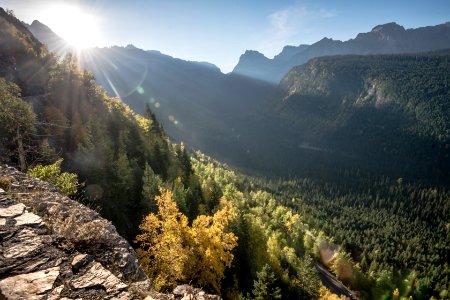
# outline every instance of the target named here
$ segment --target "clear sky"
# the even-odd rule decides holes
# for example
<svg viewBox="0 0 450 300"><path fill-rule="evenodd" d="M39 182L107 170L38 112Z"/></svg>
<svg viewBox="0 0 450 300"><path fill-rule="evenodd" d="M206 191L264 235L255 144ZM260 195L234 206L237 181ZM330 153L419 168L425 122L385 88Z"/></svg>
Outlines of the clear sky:
<svg viewBox="0 0 450 300"><path fill-rule="evenodd" d="M0 0L0 7L13 9L18 18L28 23L36 19L49 26L58 34L58 26L49 14L52 6L64 4L77 5L84 12L94 17L98 35L94 40L97 46L125 45L130 44L146 50L157 50L175 57L188 60L206 61L216 64L225 72L231 71L238 61L240 55L248 49L257 50L272 58L286 45L311 44L325 37L336 39L345 40L355 37L357 33L370 31L376 25L395 21L406 28L412 28L443 23L450 21L450 0L379 0L375 1L351 0L166 0ZM71 22L70 9L64 12L59 12L59 21L64 20Z"/></svg>

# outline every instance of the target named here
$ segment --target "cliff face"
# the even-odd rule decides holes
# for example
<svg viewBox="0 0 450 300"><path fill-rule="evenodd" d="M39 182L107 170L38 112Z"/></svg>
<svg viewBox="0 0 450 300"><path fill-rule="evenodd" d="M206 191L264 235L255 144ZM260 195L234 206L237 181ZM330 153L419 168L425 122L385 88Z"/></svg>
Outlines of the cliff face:
<svg viewBox="0 0 450 300"><path fill-rule="evenodd" d="M3 185L0 195L0 291L8 299L59 299L60 297L97 299L117 297L121 299L134 298L133 287L129 282L140 282L150 288L149 283L139 266L133 249L117 232L114 226L102 218L94 211L60 194L56 188L51 185L34 179L10 167L0 166L0 175Z"/></svg>
<svg viewBox="0 0 450 300"><path fill-rule="evenodd" d="M140 268L134 251L124 238L119 235L113 225L94 211L62 195L54 186L30 177L11 167L0 165L0 299L155 299L172 299L184 297L191 299L220 299L219 297L206 294L200 290L185 286L177 287L171 295L160 294L152 290L151 283Z"/></svg>

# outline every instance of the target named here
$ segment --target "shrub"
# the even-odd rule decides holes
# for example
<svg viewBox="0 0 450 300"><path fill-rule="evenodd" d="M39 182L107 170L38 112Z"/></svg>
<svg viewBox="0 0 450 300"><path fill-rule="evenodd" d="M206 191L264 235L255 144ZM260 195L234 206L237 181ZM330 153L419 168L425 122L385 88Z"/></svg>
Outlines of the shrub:
<svg viewBox="0 0 450 300"><path fill-rule="evenodd" d="M58 159L54 164L48 165L43 165L39 164L34 167L29 169L27 173L32 176L41 180L52 184L58 187L67 195L71 195L76 193L79 186L78 177L76 173L61 172L61 165L64 159Z"/></svg>
<svg viewBox="0 0 450 300"><path fill-rule="evenodd" d="M6 191L10 191L9 190L11 186L11 182L10 178L5 176L1 176L0 179L0 188Z"/></svg>

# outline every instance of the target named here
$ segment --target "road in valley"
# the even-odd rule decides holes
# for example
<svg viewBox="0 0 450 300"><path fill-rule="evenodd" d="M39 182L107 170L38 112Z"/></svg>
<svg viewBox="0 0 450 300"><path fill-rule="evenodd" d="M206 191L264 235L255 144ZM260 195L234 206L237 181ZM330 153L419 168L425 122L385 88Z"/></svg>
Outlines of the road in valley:
<svg viewBox="0 0 450 300"><path fill-rule="evenodd" d="M358 300L358 298L349 290L334 276L321 264L317 262L313 262L318 272L320 278L324 286L328 289L333 293L338 295L339 296L343 295L348 298L354 300Z"/></svg>

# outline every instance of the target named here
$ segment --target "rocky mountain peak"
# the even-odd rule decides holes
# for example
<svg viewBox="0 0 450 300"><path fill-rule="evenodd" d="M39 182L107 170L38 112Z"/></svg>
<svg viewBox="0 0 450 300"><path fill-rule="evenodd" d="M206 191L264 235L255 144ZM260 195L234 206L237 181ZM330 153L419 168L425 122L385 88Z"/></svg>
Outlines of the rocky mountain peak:
<svg viewBox="0 0 450 300"><path fill-rule="evenodd" d="M388 23L376 26L370 31L376 33L381 33L386 35L390 35L402 33L406 31L404 27L394 22L390 22L392 23Z"/></svg>
<svg viewBox="0 0 450 300"><path fill-rule="evenodd" d="M289 46L284 46L282 50L279 54L274 57L274 60L288 60L292 58L295 55L305 50L309 47L309 45L303 44L302 44L298 46L294 46L288 45Z"/></svg>
<svg viewBox="0 0 450 300"><path fill-rule="evenodd" d="M125 49L136 50L142 50L138 48L132 44L128 44L125 48Z"/></svg>
<svg viewBox="0 0 450 300"><path fill-rule="evenodd" d="M51 30L49 27L42 23L37 20L35 20L29 25L34 28L35 28Z"/></svg>
<svg viewBox="0 0 450 300"><path fill-rule="evenodd" d="M263 54L255 50L246 50L244 54L240 56L242 57L241 58L245 57L248 58L254 58L263 59L267 59L267 57Z"/></svg>

